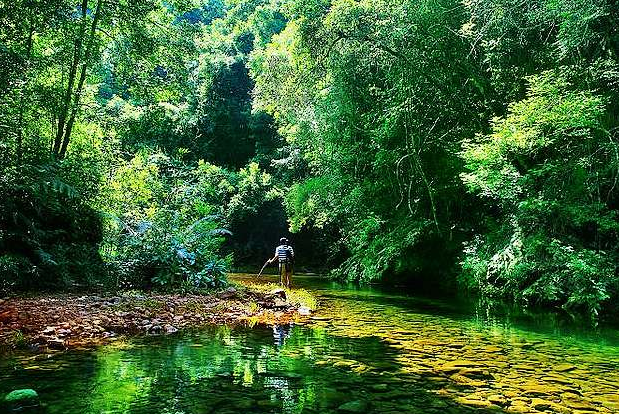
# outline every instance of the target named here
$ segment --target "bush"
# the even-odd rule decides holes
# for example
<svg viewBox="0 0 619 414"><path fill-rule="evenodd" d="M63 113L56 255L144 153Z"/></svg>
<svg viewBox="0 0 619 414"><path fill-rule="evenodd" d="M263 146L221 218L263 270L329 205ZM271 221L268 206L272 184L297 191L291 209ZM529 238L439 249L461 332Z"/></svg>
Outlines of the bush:
<svg viewBox="0 0 619 414"><path fill-rule="evenodd" d="M105 226L105 239L102 250L105 259L115 271L118 285L126 288L157 287L215 288L226 285L225 274L231 258L220 256L221 246L229 232L221 227L221 216L212 213L217 209L207 198L200 196L202 181L196 179L196 171L177 160L172 159L159 152L143 151L119 167L116 171L106 190L108 203L106 207L108 216Z"/></svg>
<svg viewBox="0 0 619 414"><path fill-rule="evenodd" d="M0 176L0 264L3 288L24 289L54 289L97 284L103 281L102 262L98 254L98 244L101 239L101 223L99 215L85 201L72 185L68 184L62 176L61 165L53 164L35 167L27 165L20 168L6 168Z"/></svg>

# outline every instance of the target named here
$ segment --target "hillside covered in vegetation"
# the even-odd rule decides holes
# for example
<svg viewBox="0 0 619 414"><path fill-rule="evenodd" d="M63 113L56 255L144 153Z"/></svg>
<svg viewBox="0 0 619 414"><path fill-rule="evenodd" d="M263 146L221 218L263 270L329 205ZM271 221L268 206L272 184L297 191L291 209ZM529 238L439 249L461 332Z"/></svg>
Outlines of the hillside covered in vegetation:
<svg viewBox="0 0 619 414"><path fill-rule="evenodd" d="M280 236L287 235L296 247L298 268L331 269L335 276L352 281L404 283L412 288L435 285L595 316L616 311L619 288L619 5L611 0L302 0L19 0L0 3L0 290L85 288L216 287L225 285L225 274L231 267L258 267L270 255Z"/></svg>

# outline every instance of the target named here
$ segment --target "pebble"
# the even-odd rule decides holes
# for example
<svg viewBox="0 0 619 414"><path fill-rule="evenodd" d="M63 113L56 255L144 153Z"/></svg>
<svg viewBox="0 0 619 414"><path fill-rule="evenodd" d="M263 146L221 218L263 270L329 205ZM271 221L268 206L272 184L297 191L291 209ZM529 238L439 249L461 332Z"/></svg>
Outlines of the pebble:
<svg viewBox="0 0 619 414"><path fill-rule="evenodd" d="M363 400L354 400L356 401L351 401L343 404L338 407L338 411L342 412L353 413L362 413L368 410L369 406L367 402Z"/></svg>

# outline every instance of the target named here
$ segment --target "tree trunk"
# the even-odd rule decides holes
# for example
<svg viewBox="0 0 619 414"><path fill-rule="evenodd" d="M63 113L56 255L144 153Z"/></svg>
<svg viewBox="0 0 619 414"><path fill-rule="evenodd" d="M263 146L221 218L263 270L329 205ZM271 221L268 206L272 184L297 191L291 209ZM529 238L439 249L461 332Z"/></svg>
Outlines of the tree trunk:
<svg viewBox="0 0 619 414"><path fill-rule="evenodd" d="M81 57L84 37L86 33L87 21L88 0L82 0L81 7L81 24L79 33L74 44L74 56L70 67L67 88L64 95L58 120L58 124L53 146L53 152L54 156L59 157L61 146L64 139L67 116L68 116L70 110L74 86Z"/></svg>
<svg viewBox="0 0 619 414"><path fill-rule="evenodd" d="M24 100L25 90L25 85L23 85L20 92L20 96L17 138L16 147L16 155L17 165L20 166L23 160L23 128L25 107ZM34 18L31 13L30 26L28 37L26 41L26 47L25 78L27 83L28 73L30 65L34 34L35 32L35 23Z"/></svg>
<svg viewBox="0 0 619 414"><path fill-rule="evenodd" d="M81 68L80 78L74 95L71 113L71 115L67 124L62 143L58 156L61 160L65 156L74 123L79 109L79 105L84 83L87 74L89 59L90 61L95 44L95 39L97 26L100 16L102 4L103 0L98 0L95 13L88 38L88 43Z"/></svg>

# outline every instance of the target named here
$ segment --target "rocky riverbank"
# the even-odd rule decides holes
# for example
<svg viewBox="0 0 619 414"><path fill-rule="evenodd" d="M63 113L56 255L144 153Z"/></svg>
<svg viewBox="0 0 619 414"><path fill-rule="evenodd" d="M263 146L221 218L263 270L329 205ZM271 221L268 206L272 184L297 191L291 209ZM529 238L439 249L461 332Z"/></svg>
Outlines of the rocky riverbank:
<svg viewBox="0 0 619 414"><path fill-rule="evenodd" d="M205 295L158 294L129 292L116 295L89 295L61 294L0 299L0 349L4 351L16 348L29 348L35 351L60 350L91 346L113 341L125 336L155 334L171 334L183 329L212 324L262 323L279 324L302 320L310 310L288 299L286 292L280 289L260 292L240 287L231 287L221 293Z"/></svg>

